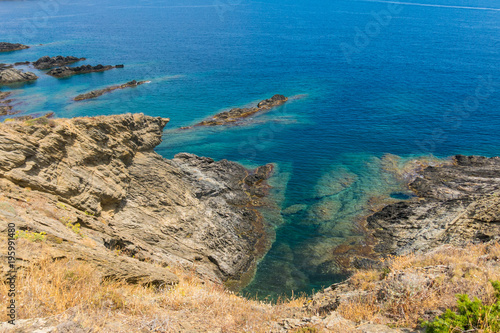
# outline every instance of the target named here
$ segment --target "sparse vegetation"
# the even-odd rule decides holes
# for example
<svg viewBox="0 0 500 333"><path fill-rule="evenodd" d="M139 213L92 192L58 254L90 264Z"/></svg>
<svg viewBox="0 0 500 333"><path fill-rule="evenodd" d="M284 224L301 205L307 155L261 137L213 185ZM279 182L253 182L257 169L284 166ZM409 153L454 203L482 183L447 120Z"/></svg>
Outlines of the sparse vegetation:
<svg viewBox="0 0 500 333"><path fill-rule="evenodd" d="M44 232L38 232L40 233L35 232L19 230L17 230L14 236L14 239L23 238L28 240L32 242L43 241L47 240L46 239L46 235L48 235Z"/></svg>
<svg viewBox="0 0 500 333"><path fill-rule="evenodd" d="M430 322L428 321L424 322L423 325L428 333L441 333L482 332L487 333L500 331L500 282L496 281L491 281L492 285L496 292L497 302L491 305L484 305L482 301L476 298L472 301L467 294L458 295L457 308L457 312L447 309L443 315Z"/></svg>
<svg viewBox="0 0 500 333"><path fill-rule="evenodd" d="M375 270L361 271L354 274L348 282L349 290L360 291L357 295L341 303L337 310L342 316L355 322L366 320L381 324L387 324L399 327L418 327L423 320L433 320L436 316L443 313L442 309L458 310L466 304L479 306L473 301L469 304L467 299L482 299L483 309L499 306L497 297L498 293L497 287L493 288L490 280L500 280L500 243L488 243L486 244L469 245L464 248L449 246L440 247L425 254L411 254L404 256L390 258L384 262L384 268ZM459 304L456 304L456 294L469 296L461 296ZM447 332L456 332L451 329Z"/></svg>
<svg viewBox="0 0 500 333"><path fill-rule="evenodd" d="M60 219L62 223L64 223L66 227L70 229L75 233L83 237L83 235L80 228L82 226L78 223L75 223L71 221L71 219L67 217L64 217Z"/></svg>
<svg viewBox="0 0 500 333"><path fill-rule="evenodd" d="M119 324L119 331L136 332L145 327L146 331L165 332L172 332L221 330L221 332L265 332L269 330L273 322L285 316L291 308L300 307L305 300L301 298L284 301L277 305L246 299L226 290L222 286L200 279L193 270L173 269L180 279L179 284L170 288L159 290L138 285L130 285L123 282L106 280L93 265L72 259L54 260L47 256L19 271L17 283L19 289L15 299L18 305L18 319L43 318L71 313L84 327L92 328L97 332L115 332ZM3 280L0 284L0 306L4 308L8 299L8 287ZM4 310L0 315L0 322L7 319Z"/></svg>

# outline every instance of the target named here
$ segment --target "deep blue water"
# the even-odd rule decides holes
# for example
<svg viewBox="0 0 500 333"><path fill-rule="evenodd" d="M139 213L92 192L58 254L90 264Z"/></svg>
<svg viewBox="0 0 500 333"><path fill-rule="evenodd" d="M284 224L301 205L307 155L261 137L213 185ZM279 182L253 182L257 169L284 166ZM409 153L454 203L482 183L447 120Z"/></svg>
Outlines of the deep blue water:
<svg viewBox="0 0 500 333"><path fill-rule="evenodd" d="M281 214L267 216L277 227L277 240L259 267L255 280L244 292L261 295L307 291L345 278L332 269L337 261L332 250L347 239L358 243L364 241L353 226L374 196L403 200L406 194L398 181L386 172L392 162L400 163L424 155L443 157L458 154L500 155L500 3L492 0L407 0L403 6L381 1L258 1L238 0L173 1L90 0L79 2L47 0L43 1L0 1L0 40L34 45L28 50L0 55L0 62L33 61L44 55L70 55L87 58L90 64L125 64L125 68L60 80L42 74L36 83L14 89L25 113L54 111L57 117L117 114L125 112L137 112L171 118L158 152L168 158L185 151L218 159L228 158L252 166L275 162L280 169L273 181L275 195L283 209L297 205ZM270 97L276 93L297 97L285 106L254 118L245 126L184 131L176 131L229 107L246 105ZM81 92L133 80L152 80L150 84L109 94L93 101L74 103L70 99ZM401 156L398 160L385 154Z"/></svg>

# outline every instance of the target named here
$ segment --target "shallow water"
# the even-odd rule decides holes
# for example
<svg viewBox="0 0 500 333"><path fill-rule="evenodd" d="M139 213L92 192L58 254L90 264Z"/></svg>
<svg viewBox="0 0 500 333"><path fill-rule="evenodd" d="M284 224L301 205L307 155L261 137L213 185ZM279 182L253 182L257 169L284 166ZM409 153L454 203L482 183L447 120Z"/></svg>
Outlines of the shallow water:
<svg viewBox="0 0 500 333"><path fill-rule="evenodd" d="M40 73L38 82L14 90L24 113L54 111L57 117L118 114L127 111L172 118L158 152L168 158L185 151L218 159L228 158L252 166L274 162L281 170L272 181L284 212L272 221L277 224L277 241L259 266L255 281L243 291L261 296L311 290L345 278L335 270L337 262L333 250L343 242L362 243L363 238L355 223L376 200L402 200L409 194L387 166L396 160L391 154L403 157L397 164L425 154L443 157L459 154L499 155L500 103L500 4L487 0L465 0L409 1L395 9L383 1L291 1L277 0L261 2L238 0L192 1L89 1L72 4L66 1L0 1L0 40L37 45L28 50L0 55L0 62L33 61L44 55L69 55L87 58L90 64L125 64L125 68L59 80ZM272 96L276 93L298 97L281 107L251 119L245 126L178 131L179 127L191 125L226 108L247 105ZM134 80L151 80L150 84L105 95L97 99L77 103L70 100L79 93ZM366 30L371 35L364 39L358 32ZM394 14L385 15L392 8Z"/></svg>

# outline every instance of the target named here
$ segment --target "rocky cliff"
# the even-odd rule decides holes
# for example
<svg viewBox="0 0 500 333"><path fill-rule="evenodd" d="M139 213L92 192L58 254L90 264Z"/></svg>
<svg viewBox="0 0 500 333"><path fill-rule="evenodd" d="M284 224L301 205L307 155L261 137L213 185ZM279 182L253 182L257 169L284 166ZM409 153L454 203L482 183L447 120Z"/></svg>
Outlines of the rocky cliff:
<svg viewBox="0 0 500 333"><path fill-rule="evenodd" d="M500 158L496 157L492 158L458 155L453 158L453 163L437 167L427 167L417 179L410 184L410 188L414 191L417 197L412 200L404 201L387 206L379 212L368 218L368 226L374 231L374 235L378 242L375 249L379 253L400 255L416 251L428 250L443 244L463 245L468 242L478 242L487 241L497 238L500 234Z"/></svg>
<svg viewBox="0 0 500 333"><path fill-rule="evenodd" d="M211 159L181 153L171 160L164 159L152 150L162 141L162 130L169 120L150 117L140 114L118 116L66 119L40 119L27 122L16 121L0 124L0 218L0 229L5 230L9 222L15 223L18 230L23 230L30 234L46 233L46 240L54 250L53 257L74 256L98 266L109 276L122 278L130 282L160 284L176 283L176 277L166 267L174 265L191 267L203 276L217 282L240 279L242 275L251 273L259 257L266 251L268 238L265 223L256 208L264 203L267 187L265 181L272 173L272 164L249 171L239 164L224 160L217 162ZM29 260L35 253L26 253L24 259Z"/></svg>

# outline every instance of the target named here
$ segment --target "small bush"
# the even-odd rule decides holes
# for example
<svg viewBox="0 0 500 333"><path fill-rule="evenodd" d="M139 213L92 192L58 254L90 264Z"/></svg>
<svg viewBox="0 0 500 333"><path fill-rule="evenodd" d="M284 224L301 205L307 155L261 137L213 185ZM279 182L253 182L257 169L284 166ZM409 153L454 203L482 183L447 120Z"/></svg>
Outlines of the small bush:
<svg viewBox="0 0 500 333"><path fill-rule="evenodd" d="M431 322L422 322L428 333L437 333L474 332L478 331L485 332L500 332L500 282L496 281L492 281L491 283L496 293L497 302L491 305L484 305L481 300L475 298L472 302L467 294L461 294L457 296L457 304L458 312L447 309L445 313Z"/></svg>
<svg viewBox="0 0 500 333"><path fill-rule="evenodd" d="M28 240L32 242L43 241L45 241L46 237L46 233L44 232L39 232L41 233L27 231L17 230L14 236L14 239L23 238Z"/></svg>

